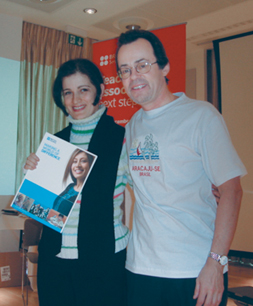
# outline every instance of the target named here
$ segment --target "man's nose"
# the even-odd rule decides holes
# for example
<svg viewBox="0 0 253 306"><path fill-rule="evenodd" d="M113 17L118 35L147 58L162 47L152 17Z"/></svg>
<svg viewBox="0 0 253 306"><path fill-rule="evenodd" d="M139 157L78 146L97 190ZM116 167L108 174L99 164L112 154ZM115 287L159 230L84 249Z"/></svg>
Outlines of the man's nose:
<svg viewBox="0 0 253 306"><path fill-rule="evenodd" d="M141 74L137 72L137 70L133 67L131 70L130 77L131 79L135 79L139 77L140 75Z"/></svg>

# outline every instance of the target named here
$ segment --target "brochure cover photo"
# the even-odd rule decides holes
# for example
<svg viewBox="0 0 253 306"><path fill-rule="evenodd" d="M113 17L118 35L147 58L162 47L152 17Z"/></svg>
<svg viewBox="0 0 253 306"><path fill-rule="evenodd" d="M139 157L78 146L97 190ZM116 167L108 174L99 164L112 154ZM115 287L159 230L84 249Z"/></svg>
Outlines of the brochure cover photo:
<svg viewBox="0 0 253 306"><path fill-rule="evenodd" d="M28 170L14 199L11 206L21 213L38 221L61 233L72 210L75 204L78 200L79 196L96 160L97 156L89 152L67 142L47 132L43 138L36 153L40 160L35 170Z"/></svg>

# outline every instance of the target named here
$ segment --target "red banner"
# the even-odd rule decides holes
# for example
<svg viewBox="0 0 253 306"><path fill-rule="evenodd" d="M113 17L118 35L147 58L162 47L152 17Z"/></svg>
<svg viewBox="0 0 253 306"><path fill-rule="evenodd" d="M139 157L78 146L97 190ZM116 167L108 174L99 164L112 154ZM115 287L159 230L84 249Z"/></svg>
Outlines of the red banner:
<svg viewBox="0 0 253 306"><path fill-rule="evenodd" d="M115 54L117 46L117 38L109 40L93 43L93 61L99 68L104 76L105 92L102 101L108 109L108 114L114 117L115 121L120 125L125 126L132 116L140 107L128 97L121 82L121 80L117 75L115 59ZM170 62L170 71L167 76L169 80L169 84L168 86L171 92L185 91L185 80L186 58L186 25L184 24L163 28L151 31L160 39L164 46Z"/></svg>

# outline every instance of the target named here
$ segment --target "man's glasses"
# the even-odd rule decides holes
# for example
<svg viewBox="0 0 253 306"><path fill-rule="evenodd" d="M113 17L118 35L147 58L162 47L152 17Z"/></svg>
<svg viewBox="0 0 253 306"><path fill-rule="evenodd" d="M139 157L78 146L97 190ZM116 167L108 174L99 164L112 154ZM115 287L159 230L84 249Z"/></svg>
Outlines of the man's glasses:
<svg viewBox="0 0 253 306"><path fill-rule="evenodd" d="M152 63L150 63L147 61L141 61L134 67L137 72L137 73L144 74L148 73L150 70L152 65L157 63L157 61ZM118 74L121 79L126 79L131 76L132 70L134 68L130 67L126 66L127 67L122 67L118 70Z"/></svg>

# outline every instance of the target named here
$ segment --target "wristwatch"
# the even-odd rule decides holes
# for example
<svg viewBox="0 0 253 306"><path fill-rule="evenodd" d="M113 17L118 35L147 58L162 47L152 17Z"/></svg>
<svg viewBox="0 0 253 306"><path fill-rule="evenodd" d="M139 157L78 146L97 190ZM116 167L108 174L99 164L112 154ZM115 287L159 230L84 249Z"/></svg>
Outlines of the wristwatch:
<svg viewBox="0 0 253 306"><path fill-rule="evenodd" d="M228 264L228 257L224 255L220 255L213 252L210 252L209 257L210 257L215 260L221 265L224 266Z"/></svg>

